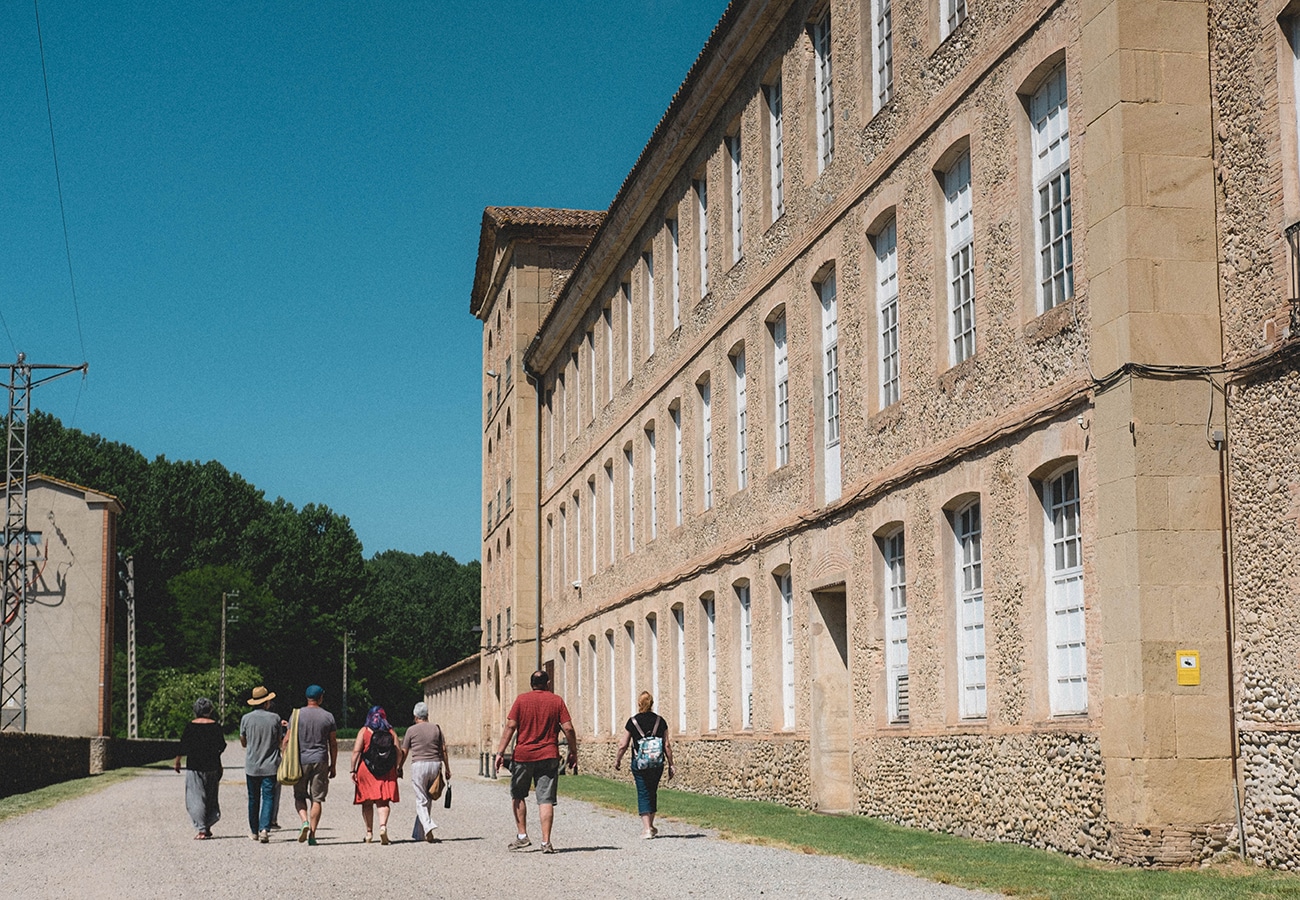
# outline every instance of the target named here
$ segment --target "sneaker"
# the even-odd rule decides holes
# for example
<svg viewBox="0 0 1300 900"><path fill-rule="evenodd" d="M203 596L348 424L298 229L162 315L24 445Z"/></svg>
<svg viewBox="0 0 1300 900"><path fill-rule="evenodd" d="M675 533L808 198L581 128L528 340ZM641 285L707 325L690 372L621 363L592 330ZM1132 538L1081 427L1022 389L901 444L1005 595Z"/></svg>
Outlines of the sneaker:
<svg viewBox="0 0 1300 900"><path fill-rule="evenodd" d="M307 841L309 834L310 826L308 822L303 822L301 825L297 841L301 843Z"/></svg>
<svg viewBox="0 0 1300 900"><path fill-rule="evenodd" d="M522 838L517 838L508 843L507 848L509 850L518 850L531 846L531 843L530 839L526 837Z"/></svg>
<svg viewBox="0 0 1300 900"><path fill-rule="evenodd" d="M317 840L314 835L309 835L307 842L309 846L317 846Z"/></svg>
<svg viewBox="0 0 1300 900"><path fill-rule="evenodd" d="M269 831L262 831L258 836L259 842L265 844L269 843Z"/></svg>
<svg viewBox="0 0 1300 900"><path fill-rule="evenodd" d="M552 854L556 852L556 851L552 843L547 843L545 842L541 844L541 852L544 854Z"/></svg>
<svg viewBox="0 0 1300 900"><path fill-rule="evenodd" d="M250 834L251 839L255 841L259 841L259 834L255 832Z"/></svg>

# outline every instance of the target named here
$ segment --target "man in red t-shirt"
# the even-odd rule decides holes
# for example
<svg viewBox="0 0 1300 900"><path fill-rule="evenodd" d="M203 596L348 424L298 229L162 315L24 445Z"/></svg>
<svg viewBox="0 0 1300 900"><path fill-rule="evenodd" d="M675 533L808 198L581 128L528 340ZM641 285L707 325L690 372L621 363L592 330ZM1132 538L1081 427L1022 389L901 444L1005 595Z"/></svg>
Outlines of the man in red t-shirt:
<svg viewBox="0 0 1300 900"><path fill-rule="evenodd" d="M558 732L564 730L568 747L567 766L576 773L578 743L570 714L562 698L550 691L549 674L539 669L530 678L531 691L518 695L510 709L494 761L494 772L503 765L505 749L517 732L511 779L512 806L517 827L517 838L508 844L508 849L516 850L532 846L527 831L526 800L530 789L535 783L542 838L541 849L543 853L554 853L551 836L559 768Z"/></svg>

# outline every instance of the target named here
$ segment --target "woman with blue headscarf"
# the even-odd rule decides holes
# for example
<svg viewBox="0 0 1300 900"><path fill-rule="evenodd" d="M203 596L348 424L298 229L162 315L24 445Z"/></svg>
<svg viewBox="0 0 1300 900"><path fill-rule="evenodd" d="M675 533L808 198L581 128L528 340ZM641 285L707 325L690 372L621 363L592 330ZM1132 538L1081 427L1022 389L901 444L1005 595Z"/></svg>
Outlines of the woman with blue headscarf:
<svg viewBox="0 0 1300 900"><path fill-rule="evenodd" d="M186 757L186 807L196 831L195 840L203 840L212 837L211 827L221 818L218 796L218 790L223 771L220 758L226 744L221 728L214 718L214 705L210 699L201 696L193 705L194 719L187 723L182 733L178 754L175 759L175 772L180 773L182 756Z"/></svg>
<svg viewBox="0 0 1300 900"><path fill-rule="evenodd" d="M390 842L386 825L389 818L389 804L399 802L398 780L400 776L403 754L383 707L372 706L367 715L365 726L359 731L352 751L351 764L352 777L355 785L354 805L361 805L366 830L364 840L367 844L372 841L373 821L377 807L380 843L386 845Z"/></svg>

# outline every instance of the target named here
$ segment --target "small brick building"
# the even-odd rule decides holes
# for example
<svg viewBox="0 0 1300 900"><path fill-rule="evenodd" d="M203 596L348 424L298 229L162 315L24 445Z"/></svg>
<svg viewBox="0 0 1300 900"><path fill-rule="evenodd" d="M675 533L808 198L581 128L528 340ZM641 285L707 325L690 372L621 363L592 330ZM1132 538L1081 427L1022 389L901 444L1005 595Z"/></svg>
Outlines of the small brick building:
<svg viewBox="0 0 1300 900"><path fill-rule="evenodd" d="M34 577L28 587L26 653L27 733L91 737L111 735L112 685L116 551L116 517L123 510L116 497L43 475L29 477L28 500L29 559Z"/></svg>

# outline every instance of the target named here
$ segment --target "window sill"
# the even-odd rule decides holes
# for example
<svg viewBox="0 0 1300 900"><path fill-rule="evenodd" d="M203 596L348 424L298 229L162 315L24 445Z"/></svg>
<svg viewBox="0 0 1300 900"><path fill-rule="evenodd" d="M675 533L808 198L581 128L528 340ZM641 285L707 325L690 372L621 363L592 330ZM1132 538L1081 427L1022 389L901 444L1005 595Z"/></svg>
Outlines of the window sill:
<svg viewBox="0 0 1300 900"><path fill-rule="evenodd" d="M904 417L904 412L902 400L893 403L868 418L867 425L869 433L878 434L896 429L901 423Z"/></svg>
<svg viewBox="0 0 1300 900"><path fill-rule="evenodd" d="M974 355L954 365L938 377L938 390L944 394L958 394L963 392L966 380L973 376L977 367L979 356L978 350Z"/></svg>
<svg viewBox="0 0 1300 900"><path fill-rule="evenodd" d="M1024 331L1025 340L1032 344L1045 342L1073 329L1075 324L1077 298L1065 302L1039 315L1025 326Z"/></svg>

